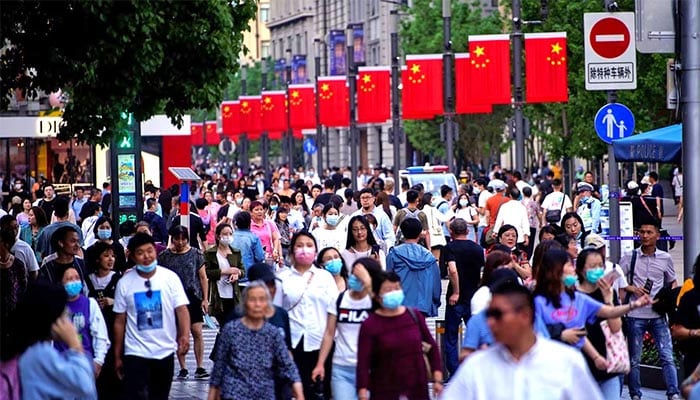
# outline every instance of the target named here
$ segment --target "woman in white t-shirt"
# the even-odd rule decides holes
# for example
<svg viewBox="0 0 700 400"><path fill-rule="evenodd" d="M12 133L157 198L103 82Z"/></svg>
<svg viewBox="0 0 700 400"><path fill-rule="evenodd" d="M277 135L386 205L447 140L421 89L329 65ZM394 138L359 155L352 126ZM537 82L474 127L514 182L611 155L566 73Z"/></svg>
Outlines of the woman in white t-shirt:
<svg viewBox="0 0 700 400"><path fill-rule="evenodd" d="M471 203L468 195L465 193L459 196L457 203L453 205L453 210L455 214L455 218L459 218L464 219L471 228L472 233L467 234L469 238L478 243L476 236L476 228L479 223L479 216L478 211L475 206Z"/></svg>
<svg viewBox="0 0 700 400"><path fill-rule="evenodd" d="M331 202L324 206L322 213L323 223L311 232L316 240L319 249L323 249L329 247L335 248L339 252L345 248L347 237L347 222L349 218L341 214L339 209Z"/></svg>
<svg viewBox="0 0 700 400"><path fill-rule="evenodd" d="M352 267L352 273L348 280L348 290L342 292L334 303L329 305L327 312L327 322L318 360L312 372L312 378L323 380L329 364L327 359L335 342L335 349L332 360L331 377L331 390L334 400L357 399L356 382L356 373L359 331L362 323L372 311L372 304L371 289L372 277L378 277L382 272L381 267L377 261L371 258L360 258Z"/></svg>

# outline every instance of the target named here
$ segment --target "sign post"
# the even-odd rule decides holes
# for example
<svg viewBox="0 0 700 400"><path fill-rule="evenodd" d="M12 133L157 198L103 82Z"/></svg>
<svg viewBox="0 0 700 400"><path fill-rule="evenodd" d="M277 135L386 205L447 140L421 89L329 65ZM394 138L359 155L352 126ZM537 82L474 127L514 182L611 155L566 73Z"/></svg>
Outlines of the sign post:
<svg viewBox="0 0 700 400"><path fill-rule="evenodd" d="M636 62L635 29L634 12L617 12L615 13L584 13L584 39L585 53L586 90L635 90L637 85Z"/></svg>
<svg viewBox="0 0 700 400"><path fill-rule="evenodd" d="M140 124L130 113L122 113L121 117L125 127L119 131L113 137L110 144L110 171L112 184L111 209L110 215L115 227L128 220L135 222L139 221L143 215L142 164L140 144L141 133Z"/></svg>

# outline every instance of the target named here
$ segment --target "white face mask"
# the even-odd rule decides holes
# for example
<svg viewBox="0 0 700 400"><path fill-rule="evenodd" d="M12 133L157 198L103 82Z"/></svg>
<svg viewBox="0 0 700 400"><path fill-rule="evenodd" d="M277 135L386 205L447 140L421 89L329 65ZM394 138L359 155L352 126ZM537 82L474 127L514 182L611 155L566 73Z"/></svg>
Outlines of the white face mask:
<svg viewBox="0 0 700 400"><path fill-rule="evenodd" d="M219 242L225 245L231 245L232 241L232 236L226 235L225 236L221 236L219 240L221 241Z"/></svg>

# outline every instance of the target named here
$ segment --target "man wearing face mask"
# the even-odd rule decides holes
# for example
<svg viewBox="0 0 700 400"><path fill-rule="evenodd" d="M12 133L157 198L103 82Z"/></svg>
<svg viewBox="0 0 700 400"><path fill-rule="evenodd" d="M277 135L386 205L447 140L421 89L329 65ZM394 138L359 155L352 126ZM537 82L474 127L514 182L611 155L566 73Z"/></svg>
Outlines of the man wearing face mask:
<svg viewBox="0 0 700 400"><path fill-rule="evenodd" d="M594 233L600 233L600 225L601 203L599 200L592 195L594 188L591 184L582 182L577 185L577 195L574 201L574 208L583 221L583 231L590 231Z"/></svg>
<svg viewBox="0 0 700 400"><path fill-rule="evenodd" d="M115 367L117 374L123 381L125 398L168 399L174 371L174 353L186 354L189 349L190 321L187 306L189 302L182 284L176 273L157 265L157 257L155 243L151 236L143 233L137 233L128 243L128 256L136 264L135 268L127 271L117 285L113 310L115 314L114 335Z"/></svg>

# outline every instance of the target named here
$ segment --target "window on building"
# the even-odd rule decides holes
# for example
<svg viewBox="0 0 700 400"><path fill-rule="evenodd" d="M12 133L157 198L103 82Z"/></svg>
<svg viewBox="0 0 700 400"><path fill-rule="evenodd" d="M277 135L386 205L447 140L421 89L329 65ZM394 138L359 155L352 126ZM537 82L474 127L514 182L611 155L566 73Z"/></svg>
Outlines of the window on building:
<svg viewBox="0 0 700 400"><path fill-rule="evenodd" d="M491 0L491 6L497 8L498 8L499 4L499 0Z"/></svg>
<svg viewBox="0 0 700 400"><path fill-rule="evenodd" d="M296 34L296 41L295 43L296 45L294 49L295 50L294 54L302 54L302 43L301 34Z"/></svg>
<svg viewBox="0 0 700 400"><path fill-rule="evenodd" d="M260 10L260 18L261 22L266 23L268 22L269 18L270 10L269 5L261 5Z"/></svg>
<svg viewBox="0 0 700 400"><path fill-rule="evenodd" d="M261 57L264 58L270 57L271 53L270 48L270 42L268 41L261 41Z"/></svg>

